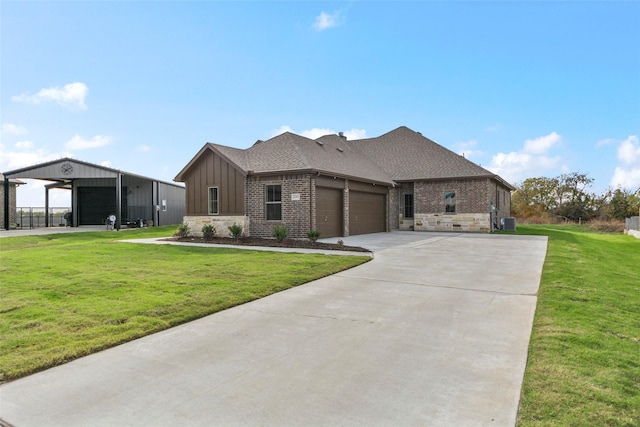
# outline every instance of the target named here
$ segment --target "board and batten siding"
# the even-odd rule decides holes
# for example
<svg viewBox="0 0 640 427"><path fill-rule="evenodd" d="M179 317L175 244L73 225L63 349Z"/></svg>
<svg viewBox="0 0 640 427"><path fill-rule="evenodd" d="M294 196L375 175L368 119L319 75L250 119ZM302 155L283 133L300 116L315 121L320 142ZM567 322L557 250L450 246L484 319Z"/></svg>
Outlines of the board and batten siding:
<svg viewBox="0 0 640 427"><path fill-rule="evenodd" d="M244 215L244 175L215 152L210 151L201 157L185 175L186 195L186 205L187 215L208 215L208 187L218 187L219 207L219 215Z"/></svg>

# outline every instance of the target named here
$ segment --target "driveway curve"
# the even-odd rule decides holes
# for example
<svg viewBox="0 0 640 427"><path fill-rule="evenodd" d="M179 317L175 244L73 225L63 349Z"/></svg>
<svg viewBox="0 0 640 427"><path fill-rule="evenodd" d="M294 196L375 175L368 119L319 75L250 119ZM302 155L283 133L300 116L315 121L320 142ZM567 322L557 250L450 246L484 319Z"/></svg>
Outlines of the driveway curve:
<svg viewBox="0 0 640 427"><path fill-rule="evenodd" d="M445 426L514 426L547 238L530 236L394 232L344 238L345 244L368 247L376 253L372 261L355 268L134 341L0 386L0 419L17 426L253 426L391 426L414 425Z"/></svg>

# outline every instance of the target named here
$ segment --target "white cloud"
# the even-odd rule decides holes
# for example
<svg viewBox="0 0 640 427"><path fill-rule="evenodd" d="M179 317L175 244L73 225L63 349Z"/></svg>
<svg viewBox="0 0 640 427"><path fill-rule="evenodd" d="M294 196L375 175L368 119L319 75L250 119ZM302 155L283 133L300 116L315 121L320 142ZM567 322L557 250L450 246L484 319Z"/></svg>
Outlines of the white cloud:
<svg viewBox="0 0 640 427"><path fill-rule="evenodd" d="M23 140L25 141L18 141L15 145L16 148L21 149L28 149L33 148L33 142L28 140Z"/></svg>
<svg viewBox="0 0 640 427"><path fill-rule="evenodd" d="M630 135L628 138L620 142L617 151L617 156L619 163L615 169L610 184L614 188L621 188L634 191L640 187L640 140L637 135Z"/></svg>
<svg viewBox="0 0 640 427"><path fill-rule="evenodd" d="M313 128L311 129L303 131L299 134L310 139L316 139L322 136L331 134L335 134L337 133L329 129L323 128Z"/></svg>
<svg viewBox="0 0 640 427"><path fill-rule="evenodd" d="M490 126L485 129L488 132L496 132L501 130L503 126L502 125L501 123L497 123L495 124Z"/></svg>
<svg viewBox="0 0 640 427"><path fill-rule="evenodd" d="M597 140L596 147L606 146L607 145L611 145L617 143L617 142L615 139L611 138L606 138L598 141Z"/></svg>
<svg viewBox="0 0 640 427"><path fill-rule="evenodd" d="M619 145L617 153L619 161L627 165L635 165L640 167L640 144L638 136L634 135L631 135Z"/></svg>
<svg viewBox="0 0 640 427"><path fill-rule="evenodd" d="M462 155L466 158L477 157L483 156L485 153L482 151L476 149L477 144L477 140L471 140L467 141L460 141L453 144L453 149L457 154Z"/></svg>
<svg viewBox="0 0 640 427"><path fill-rule="evenodd" d="M541 154L545 153L555 145L559 144L561 141L561 136L556 133L557 132L552 132L551 134L544 136L539 137L534 139L526 140L524 146L524 151L529 153L536 154Z"/></svg>
<svg viewBox="0 0 640 427"><path fill-rule="evenodd" d="M343 22L341 11L336 11L335 10L333 14L329 14L323 11L316 17L312 27L317 31L323 31L329 28L335 27L339 25Z"/></svg>
<svg viewBox="0 0 640 427"><path fill-rule="evenodd" d="M284 125L279 128L273 131L271 135L273 137L281 134L287 132L295 133L310 139L316 139L322 136L334 134L334 135L339 133L335 131L327 128L314 128L302 131L303 132L294 132L291 127ZM365 129L358 129L354 128L343 132L343 135L349 140L363 139L367 137Z"/></svg>
<svg viewBox="0 0 640 427"><path fill-rule="evenodd" d="M8 171L18 169L36 164L54 160L63 156L53 153L51 153L44 149L34 148L32 141L24 141L24 144L17 143L14 149L8 149L2 144L0 144L0 171ZM25 149L29 151L20 151Z"/></svg>
<svg viewBox="0 0 640 427"><path fill-rule="evenodd" d="M108 160L106 161L102 161L100 164L101 166L109 168L112 168L112 162Z"/></svg>
<svg viewBox="0 0 640 427"><path fill-rule="evenodd" d="M65 148L69 150L81 150L101 147L110 144L112 140L111 136L97 135L90 139L85 139L79 135L76 134L74 137L65 144Z"/></svg>
<svg viewBox="0 0 640 427"><path fill-rule="evenodd" d="M15 125L11 123L5 123L3 124L2 125L2 133L5 134L18 135L22 135L27 133L27 129L24 127Z"/></svg>
<svg viewBox="0 0 640 427"><path fill-rule="evenodd" d="M367 138L366 131L365 129L354 129L356 128L349 130L344 132L344 134L347 138L348 140L352 140L363 139Z"/></svg>
<svg viewBox="0 0 640 427"><path fill-rule="evenodd" d="M27 92L12 97L12 101L34 104L39 104L45 102L55 102L63 106L76 107L82 109L87 109L85 101L88 92L88 88L83 82L75 82L66 85L61 88L59 86L44 88L34 95L32 95Z"/></svg>
<svg viewBox="0 0 640 427"><path fill-rule="evenodd" d="M274 137L287 132L293 132L292 128L286 125L283 125L279 127L281 128L276 129L271 132L271 137Z"/></svg>
<svg viewBox="0 0 640 427"><path fill-rule="evenodd" d="M551 134L528 140L524 142L522 149L507 153L499 153L493 156L491 163L488 169L510 182L515 183L531 177L543 176L556 173L559 168L562 172L568 169L562 163L562 158L559 156L551 156L548 152L560 144L562 140L562 136L553 131Z"/></svg>

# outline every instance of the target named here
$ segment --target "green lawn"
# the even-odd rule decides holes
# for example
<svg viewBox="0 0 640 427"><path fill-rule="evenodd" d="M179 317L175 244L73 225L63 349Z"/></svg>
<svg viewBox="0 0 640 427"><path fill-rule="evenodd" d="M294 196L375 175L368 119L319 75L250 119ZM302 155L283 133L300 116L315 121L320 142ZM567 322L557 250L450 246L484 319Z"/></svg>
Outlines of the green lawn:
<svg viewBox="0 0 640 427"><path fill-rule="evenodd" d="M124 342L344 270L367 261L369 257L278 253L231 249L121 243L116 239L170 236L176 227L161 227L142 230L75 233L28 237L10 237L0 239L0 382L26 375L120 343Z"/></svg>
<svg viewBox="0 0 640 427"><path fill-rule="evenodd" d="M626 235L596 233L577 226L540 226L518 226L519 234L549 235L548 251L543 271L518 417L518 426L640 426L640 240Z"/></svg>

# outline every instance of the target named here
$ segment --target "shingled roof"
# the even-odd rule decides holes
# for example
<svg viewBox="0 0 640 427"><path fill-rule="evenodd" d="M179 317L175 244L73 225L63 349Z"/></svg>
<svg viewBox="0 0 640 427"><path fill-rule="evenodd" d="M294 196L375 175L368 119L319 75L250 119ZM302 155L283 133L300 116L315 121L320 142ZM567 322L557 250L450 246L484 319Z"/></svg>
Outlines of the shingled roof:
<svg viewBox="0 0 640 427"><path fill-rule="evenodd" d="M496 177L496 175L461 156L447 149L407 127L403 126L378 137L351 141L352 145L378 165L395 181L411 181L456 178L487 177Z"/></svg>
<svg viewBox="0 0 640 427"><path fill-rule="evenodd" d="M378 137L349 141L344 137L336 135L326 135L314 140L289 132L284 133L265 141L258 141L250 148L243 150L217 144L208 143L180 173L176 178L177 182L182 180L182 175L206 148L214 150L233 163L246 174L256 174L304 171L310 171L391 185L401 181L432 180L458 178L494 178L510 188L514 188L497 175L483 168L410 129L403 126Z"/></svg>

